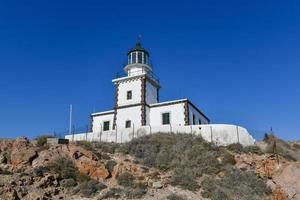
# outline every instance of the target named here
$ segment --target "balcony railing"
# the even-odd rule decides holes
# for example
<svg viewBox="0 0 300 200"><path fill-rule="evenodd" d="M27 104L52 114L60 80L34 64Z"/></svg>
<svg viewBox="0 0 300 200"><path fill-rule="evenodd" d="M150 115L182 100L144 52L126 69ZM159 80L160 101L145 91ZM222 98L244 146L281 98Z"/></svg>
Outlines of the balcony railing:
<svg viewBox="0 0 300 200"><path fill-rule="evenodd" d="M125 77L138 75L142 74L146 74L146 75L154 80L158 83L160 83L160 79L159 78L156 74L151 71L147 71L143 69L139 70L138 70L128 73L128 74L123 71L121 71L116 74L116 78L120 78Z"/></svg>

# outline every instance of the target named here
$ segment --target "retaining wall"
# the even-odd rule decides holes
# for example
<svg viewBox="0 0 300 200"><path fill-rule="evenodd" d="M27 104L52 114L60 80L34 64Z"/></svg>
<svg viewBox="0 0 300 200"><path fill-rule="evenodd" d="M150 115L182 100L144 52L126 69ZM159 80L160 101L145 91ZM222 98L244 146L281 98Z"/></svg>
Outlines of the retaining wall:
<svg viewBox="0 0 300 200"><path fill-rule="evenodd" d="M148 126L134 127L123 129L119 129L107 131L102 131L94 133L83 133L71 135L66 135L65 138L71 141L81 141L79 140L96 141L111 142L122 143L130 141L134 138L146 135L160 132L167 133L184 133L188 134L201 135L206 141L225 146L234 143L239 143L244 146L253 145L255 142L255 140L249 133L245 128L238 126L234 125L222 124L210 124L208 125L201 125L179 126L166 125L156 126Z"/></svg>

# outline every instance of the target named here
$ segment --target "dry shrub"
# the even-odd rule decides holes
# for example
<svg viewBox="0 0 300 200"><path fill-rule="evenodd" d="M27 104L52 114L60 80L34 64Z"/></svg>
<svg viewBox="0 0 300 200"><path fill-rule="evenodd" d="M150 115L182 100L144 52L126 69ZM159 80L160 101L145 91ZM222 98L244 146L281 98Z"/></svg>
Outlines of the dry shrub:
<svg viewBox="0 0 300 200"><path fill-rule="evenodd" d="M238 169L231 168L226 171L224 178L218 179L209 177L203 180L201 184L203 191L202 193L203 197L208 198L214 200L232 199L247 200L260 200L262 199L271 193L270 188L266 185L264 181L256 176L254 172L248 171L245 172Z"/></svg>

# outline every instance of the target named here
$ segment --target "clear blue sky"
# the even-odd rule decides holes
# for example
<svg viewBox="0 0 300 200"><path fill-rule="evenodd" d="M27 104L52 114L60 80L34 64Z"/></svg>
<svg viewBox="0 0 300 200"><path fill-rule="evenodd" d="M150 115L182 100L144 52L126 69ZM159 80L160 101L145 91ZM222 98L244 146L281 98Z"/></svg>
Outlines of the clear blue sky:
<svg viewBox="0 0 300 200"><path fill-rule="evenodd" d="M211 118L212 123L231 123L240 125L255 131L255 136L260 137L263 131L267 130L272 126L275 132L284 139L300 139L300 2L296 0L227 0L163 1L159 0L145 1L112 1L88 0L82 1L72 0L30 1L0 0L0 137L14 137L22 135L33 137L39 134L68 129L68 115L69 103L74 105L74 122L77 127L89 124L89 115L93 110L100 111L112 109L114 101L114 89L111 80L117 72L122 70L127 51L134 45L137 35L141 33L143 46L150 50L155 73L161 77L161 101L188 97Z"/></svg>

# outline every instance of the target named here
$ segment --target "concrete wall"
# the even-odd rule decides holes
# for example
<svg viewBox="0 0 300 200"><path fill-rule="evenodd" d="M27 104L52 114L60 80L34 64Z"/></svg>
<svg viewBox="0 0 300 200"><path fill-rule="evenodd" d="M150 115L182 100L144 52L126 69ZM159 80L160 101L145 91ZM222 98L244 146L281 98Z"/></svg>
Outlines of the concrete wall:
<svg viewBox="0 0 300 200"><path fill-rule="evenodd" d="M100 131L92 133L86 133L71 135L67 135L65 138L71 141L77 141L81 140L96 141L113 142L122 143L130 141L134 138L139 137L144 135L153 134L159 132L171 133L169 132L178 133L183 133L188 134L201 135L206 141L215 143L217 145L221 146L225 146L234 143L239 143L245 146L250 145L254 145L255 141L245 128L238 126L234 125L222 124L211 124L209 125L202 125L180 126L171 126L167 125L161 126L148 126L134 127L127 129L118 129L105 132Z"/></svg>
<svg viewBox="0 0 300 200"><path fill-rule="evenodd" d="M162 125L162 113L169 112L170 112L170 123L173 125L184 125L184 103L179 103L177 104L167 105L155 107L152 107L150 110L150 122L151 126L158 126Z"/></svg>
<svg viewBox="0 0 300 200"><path fill-rule="evenodd" d="M192 125L193 125L193 115L195 115L195 124L199 124L199 119L201 120L201 124L207 124L209 123L207 119L199 112L195 109L194 108L194 107L189 104L188 107L189 105L189 124Z"/></svg>

